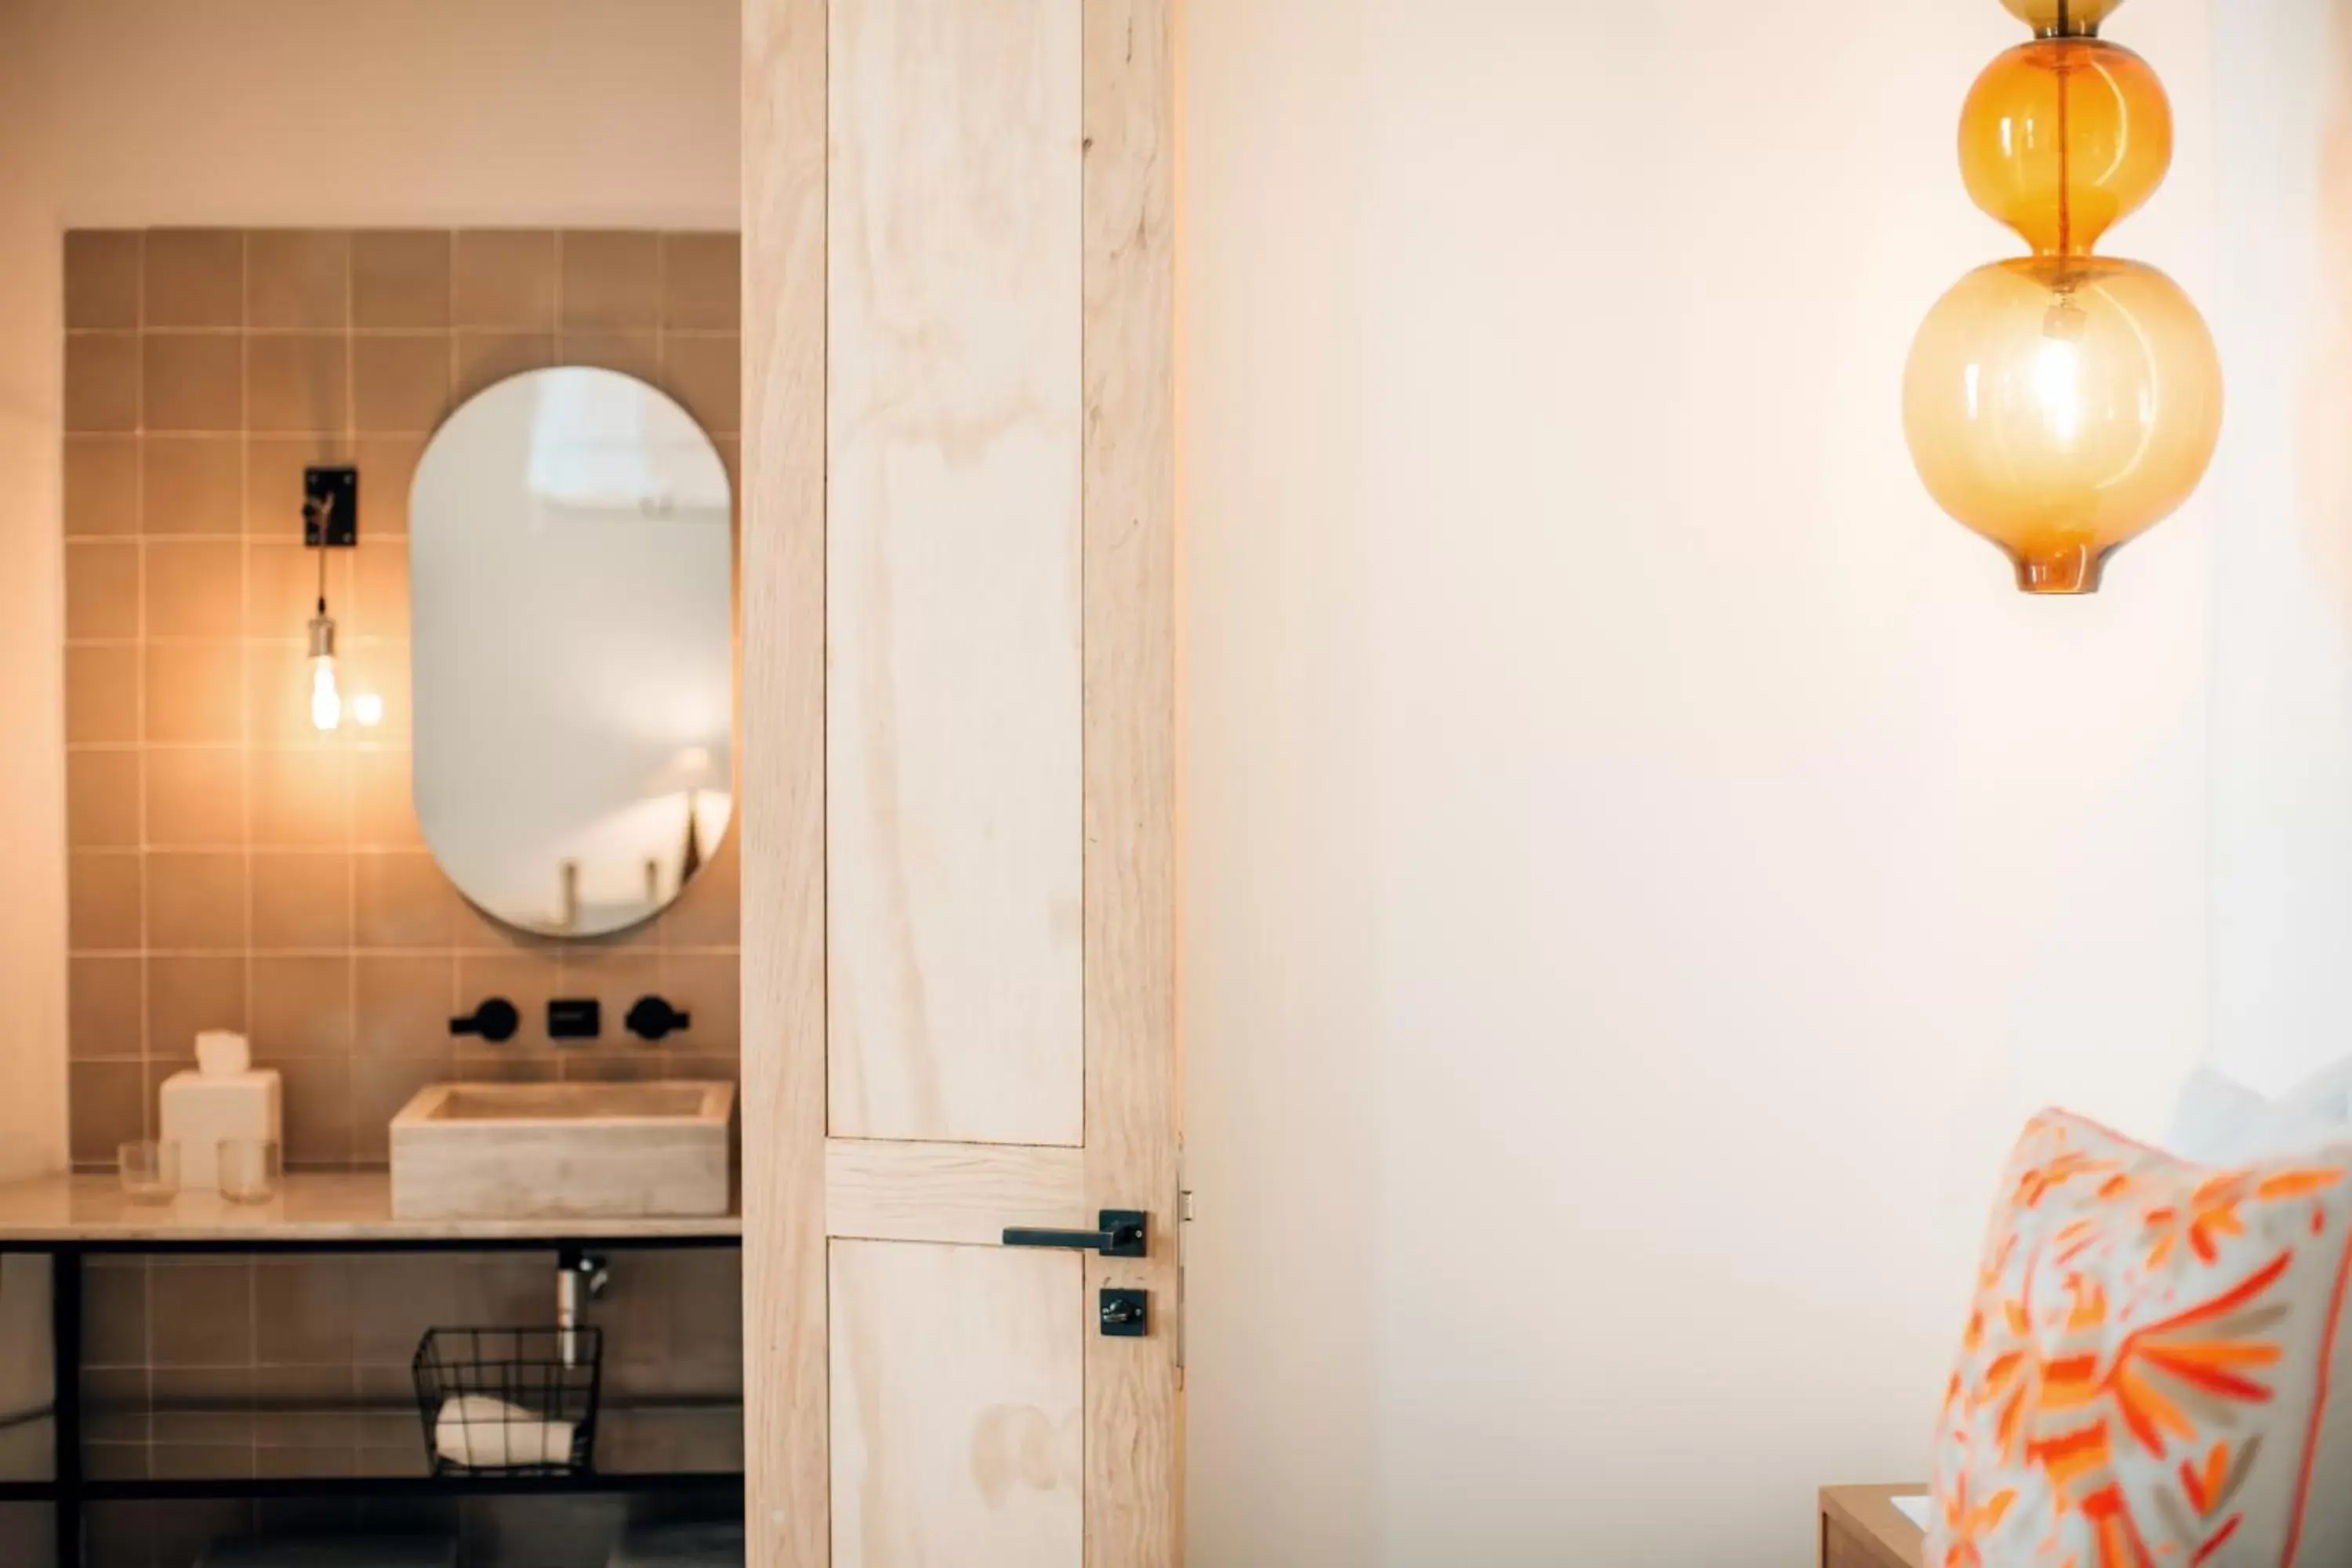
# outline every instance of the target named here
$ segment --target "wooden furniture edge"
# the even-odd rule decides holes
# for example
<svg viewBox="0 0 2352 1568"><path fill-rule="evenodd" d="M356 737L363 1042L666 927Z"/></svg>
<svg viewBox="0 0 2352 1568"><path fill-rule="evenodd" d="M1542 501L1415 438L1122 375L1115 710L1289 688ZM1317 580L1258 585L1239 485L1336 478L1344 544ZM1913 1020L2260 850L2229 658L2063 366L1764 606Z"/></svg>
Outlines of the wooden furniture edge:
<svg viewBox="0 0 2352 1568"><path fill-rule="evenodd" d="M1874 1568L1923 1568L1926 1546L1925 1533L1894 1505L1894 1498L1926 1495L1928 1489L1923 1484L1822 1487L1818 1496L1825 1557L1829 1527L1834 1523L1876 1556Z"/></svg>

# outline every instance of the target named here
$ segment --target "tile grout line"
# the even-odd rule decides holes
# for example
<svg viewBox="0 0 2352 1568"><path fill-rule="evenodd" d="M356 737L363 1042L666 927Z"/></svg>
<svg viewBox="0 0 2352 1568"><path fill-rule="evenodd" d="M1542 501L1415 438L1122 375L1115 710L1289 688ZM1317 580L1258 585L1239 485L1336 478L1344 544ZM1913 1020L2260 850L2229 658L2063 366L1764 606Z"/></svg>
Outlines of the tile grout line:
<svg viewBox="0 0 2352 1568"><path fill-rule="evenodd" d="M135 673L136 766L140 776L139 887L141 953L137 961L140 1001L140 1125L142 1135L160 1135L160 1126L150 1127L150 1116L161 1117L150 1105L154 1045L151 1022L152 959L147 954L152 942L149 925L151 865L147 852L148 763L145 748L147 731L147 596L149 592L146 403L145 367L147 269L146 233L142 230L139 238L138 301L133 314L138 324L137 403L139 434L133 438L133 519L138 580L134 623L138 642Z"/></svg>
<svg viewBox="0 0 2352 1568"><path fill-rule="evenodd" d="M347 900L345 944L341 956L344 977L344 1091L346 1118L342 1155L348 1162L357 1153L359 1090L356 1044L358 998L356 950L359 938L356 837L352 800L352 765L347 735L338 735L334 754L341 758L339 780L341 847L344 859ZM360 418L357 399L356 325L354 241L347 233L345 243L342 308L346 381L344 449L357 470ZM355 542L349 588L353 605L364 611L359 595Z"/></svg>
<svg viewBox="0 0 2352 1568"><path fill-rule="evenodd" d="M257 722L253 696L257 660L251 646L240 639L238 660L238 817L242 829L243 1007L239 1031L251 1042L257 973L251 941L255 899L253 849L255 790L252 760ZM239 520L247 540L240 553L242 579L239 625L241 632L251 624L252 531L257 502L251 457L253 414L250 398L252 337L248 331L240 342L242 372L238 408L238 454L242 502ZM245 252L247 295L250 294L250 237L241 231L240 237ZM280 1152L283 1157L282 1094L281 1090ZM242 316L250 321L249 303Z"/></svg>
<svg viewBox="0 0 2352 1568"><path fill-rule="evenodd" d="M459 405L466 395L461 338L458 328L457 297L459 232L454 229L446 232L445 252L446 262L443 315L446 324L450 395L453 405ZM458 951L451 951L444 973L446 1016L452 1020L468 1011L464 1001L464 964ZM415 723L414 679L411 675L408 795L411 816L415 813ZM451 1078L457 1077L458 1054L455 1036L445 1036L436 1043L445 1054ZM410 637L414 641L415 594L412 543L408 588L409 596ZM420 840L425 837L420 816L416 827ZM409 520L403 519L404 535Z"/></svg>
<svg viewBox="0 0 2352 1568"><path fill-rule="evenodd" d="M139 593L136 620L142 645L137 658L139 769L141 778L140 925L141 1068L139 1073L142 1128L146 1130L154 1051L152 1021L152 988L149 904L150 858L147 852L146 655L147 536L148 532L145 353L148 249L146 230L139 238L139 298L136 314L140 328L139 390L138 394L140 435L134 443L134 520L139 563ZM153 1258L142 1256L140 1260L142 1357L141 1435L151 1446L153 1435L154 1287Z"/></svg>
<svg viewBox="0 0 2352 1568"><path fill-rule="evenodd" d="M299 327L158 326L144 330L146 334L169 339L226 338L241 336L265 340L334 336L338 333L314 325ZM350 331L357 337L366 339L399 339L424 341L445 335L451 329L426 327L354 326ZM68 340L129 339L142 335L143 330L133 325L100 328L66 328L63 334ZM738 335L737 331L722 327L674 325L667 329L681 338L716 340ZM531 335L528 328L468 322L464 330L493 335ZM122 432L83 430L68 433L98 436ZM624 230L589 232L639 233L647 231ZM181 434L226 434L222 432L175 432ZM627 331L627 328L605 330Z"/></svg>

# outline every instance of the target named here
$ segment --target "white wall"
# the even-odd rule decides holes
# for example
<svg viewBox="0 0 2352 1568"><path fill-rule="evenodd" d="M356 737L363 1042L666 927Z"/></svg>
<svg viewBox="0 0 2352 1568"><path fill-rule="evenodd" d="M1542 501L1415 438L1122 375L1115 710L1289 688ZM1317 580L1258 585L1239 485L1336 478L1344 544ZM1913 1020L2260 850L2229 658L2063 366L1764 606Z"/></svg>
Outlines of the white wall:
<svg viewBox="0 0 2352 1568"><path fill-rule="evenodd" d="M2058 1100L2148 1131L2208 1037L2207 653L2213 532L2202 505L2122 555L2095 600L2022 599L1998 553L1939 518L1908 468L1896 408L1908 338L1941 289L2014 243L1969 207L1954 169L1953 126L1970 78L2020 34L1996 4L1846 6L1716 0L1189 0L1187 222L1188 1146L1202 1213L1192 1247L1189 1405L1192 1560L1207 1566L1549 1563L1788 1567L1811 1560L1814 1487L1919 1476L1999 1160L2029 1110ZM2218 283L2207 5L2146 0L2110 30L2156 60L2177 96L2182 154L2168 194L2116 237L2210 299Z"/></svg>
<svg viewBox="0 0 2352 1568"><path fill-rule="evenodd" d="M64 930L58 495L59 236L65 227L168 224L248 226L593 226L732 227L738 220L738 5L733 0L0 0L0 710L10 725L0 764L0 861L8 890L0 921L0 1178L64 1161Z"/></svg>
<svg viewBox="0 0 2352 1568"><path fill-rule="evenodd" d="M16 0L16 9L51 16L56 52L50 66L63 217L74 226L138 224L730 226L737 221L739 6L733 0Z"/></svg>
<svg viewBox="0 0 2352 1568"><path fill-rule="evenodd" d="M2215 1058L2223 1068L2273 1090L2352 1053L2352 0L2259 0L2236 6L2217 36L2215 80L2221 142L2231 175L2220 196L2228 283L2213 311L2227 348L2232 409L2213 485L2228 521L2216 551L2213 711Z"/></svg>

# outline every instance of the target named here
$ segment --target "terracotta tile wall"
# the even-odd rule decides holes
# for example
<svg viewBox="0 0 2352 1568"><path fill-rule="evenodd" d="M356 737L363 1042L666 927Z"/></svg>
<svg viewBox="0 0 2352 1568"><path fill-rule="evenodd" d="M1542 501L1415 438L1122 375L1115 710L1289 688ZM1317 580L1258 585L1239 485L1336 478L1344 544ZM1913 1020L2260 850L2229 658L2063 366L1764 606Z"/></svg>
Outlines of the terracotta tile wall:
<svg viewBox="0 0 2352 1568"><path fill-rule="evenodd" d="M197 1028L241 1026L286 1080L289 1162L320 1168L383 1163L388 1118L416 1087L440 1078L736 1076L738 885L731 840L677 907L643 930L598 944L545 944L506 931L470 910L430 859L408 805L405 550L407 482L430 432L465 395L513 371L562 362L621 368L664 387L698 416L734 467L738 363L735 237L640 232L328 232L81 231L67 237L67 631L73 1157L83 1168L110 1169L116 1144L151 1131L160 1080L189 1062ZM424 1330L439 1323L543 1324L553 1313L552 1254L92 1260L85 1283L87 1465L114 1478L414 1474L424 1461L407 1363ZM613 1471L740 1466L740 1271L733 1253L617 1255L611 1291L592 1313L609 1331L600 1467ZM459 1534L473 1563L598 1563L620 1519L663 1508L658 1498L403 1503L121 1504L89 1510L90 1561L106 1568L184 1568L211 1537L257 1529L432 1530ZM319 557L300 545L300 468L349 460L362 469L362 546L328 559L348 685L386 697L385 725L322 738L308 728L301 663ZM524 1008L526 1030L508 1046L453 1047L447 1018L496 994ZM543 1033L544 1002L557 994L601 997L607 1037L559 1052ZM650 1048L619 1032L617 1013L653 990L691 1011L693 1029Z"/></svg>
<svg viewBox="0 0 2352 1568"><path fill-rule="evenodd" d="M422 1335L435 1326L546 1326L553 1319L556 1257L552 1252L91 1258L84 1265L83 1467L93 1479L119 1481L423 1476L428 1465L410 1363ZM610 1285L585 1314L606 1333L595 1465L607 1475L740 1470L742 1465L740 1255L716 1249L609 1253ZM734 1517L738 1506L725 1497L666 1495L657 1482L629 1497L465 1500L152 1502L94 1505L85 1510L90 1568L189 1568L209 1541L238 1535L415 1531L457 1538L474 1568L601 1568L623 1522L668 1517ZM0 1517L0 1563L41 1562L26 1542L10 1556L9 1518Z"/></svg>
<svg viewBox="0 0 2352 1568"><path fill-rule="evenodd" d="M382 1163L388 1120L417 1087L441 1078L735 1076L738 882L731 839L678 907L644 929L604 943L552 945L517 936L472 911L430 858L409 806L405 518L409 479L431 430L470 393L519 370L564 362L624 369L665 388L698 416L734 468L739 421L737 241L732 235L605 231L78 231L66 237L66 543L72 1157L82 1169L110 1169L117 1144L150 1131L161 1079L190 1062L199 1027L240 1026L285 1078L288 1162L298 1168ZM361 546L327 561L347 690L376 690L388 705L383 727L320 737L308 726L302 661L319 558L300 543L300 470L314 462L355 462L361 472ZM508 1046L452 1047L447 1018L496 994L524 1008L525 1032ZM544 1036L544 1003L557 994L601 997L607 1036L588 1048L558 1050ZM620 1031L618 1013L655 991L692 1013L692 1029L649 1048Z"/></svg>
<svg viewBox="0 0 2352 1568"><path fill-rule="evenodd" d="M551 1252L90 1260L85 1278L85 1469L106 1480L422 1475L425 1453L410 1363L425 1331L436 1326L541 1326L553 1321L556 1258ZM741 1462L740 1264L731 1249L610 1254L611 1284L587 1315L607 1332L597 1468L616 1474L738 1469Z"/></svg>

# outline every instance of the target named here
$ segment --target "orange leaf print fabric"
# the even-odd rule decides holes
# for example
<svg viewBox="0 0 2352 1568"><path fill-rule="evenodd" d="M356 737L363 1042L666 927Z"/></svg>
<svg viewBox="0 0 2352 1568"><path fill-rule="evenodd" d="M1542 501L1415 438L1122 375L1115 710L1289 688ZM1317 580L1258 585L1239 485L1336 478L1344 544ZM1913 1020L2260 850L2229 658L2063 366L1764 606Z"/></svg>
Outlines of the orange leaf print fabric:
<svg viewBox="0 0 2352 1568"><path fill-rule="evenodd" d="M2058 1110L2030 1122L2006 1172L1938 1427L1929 1563L1936 1568L2314 1568L2352 1563L2352 1335L2339 1331L2352 1261L2352 1145L2234 1172L2194 1166Z"/></svg>

